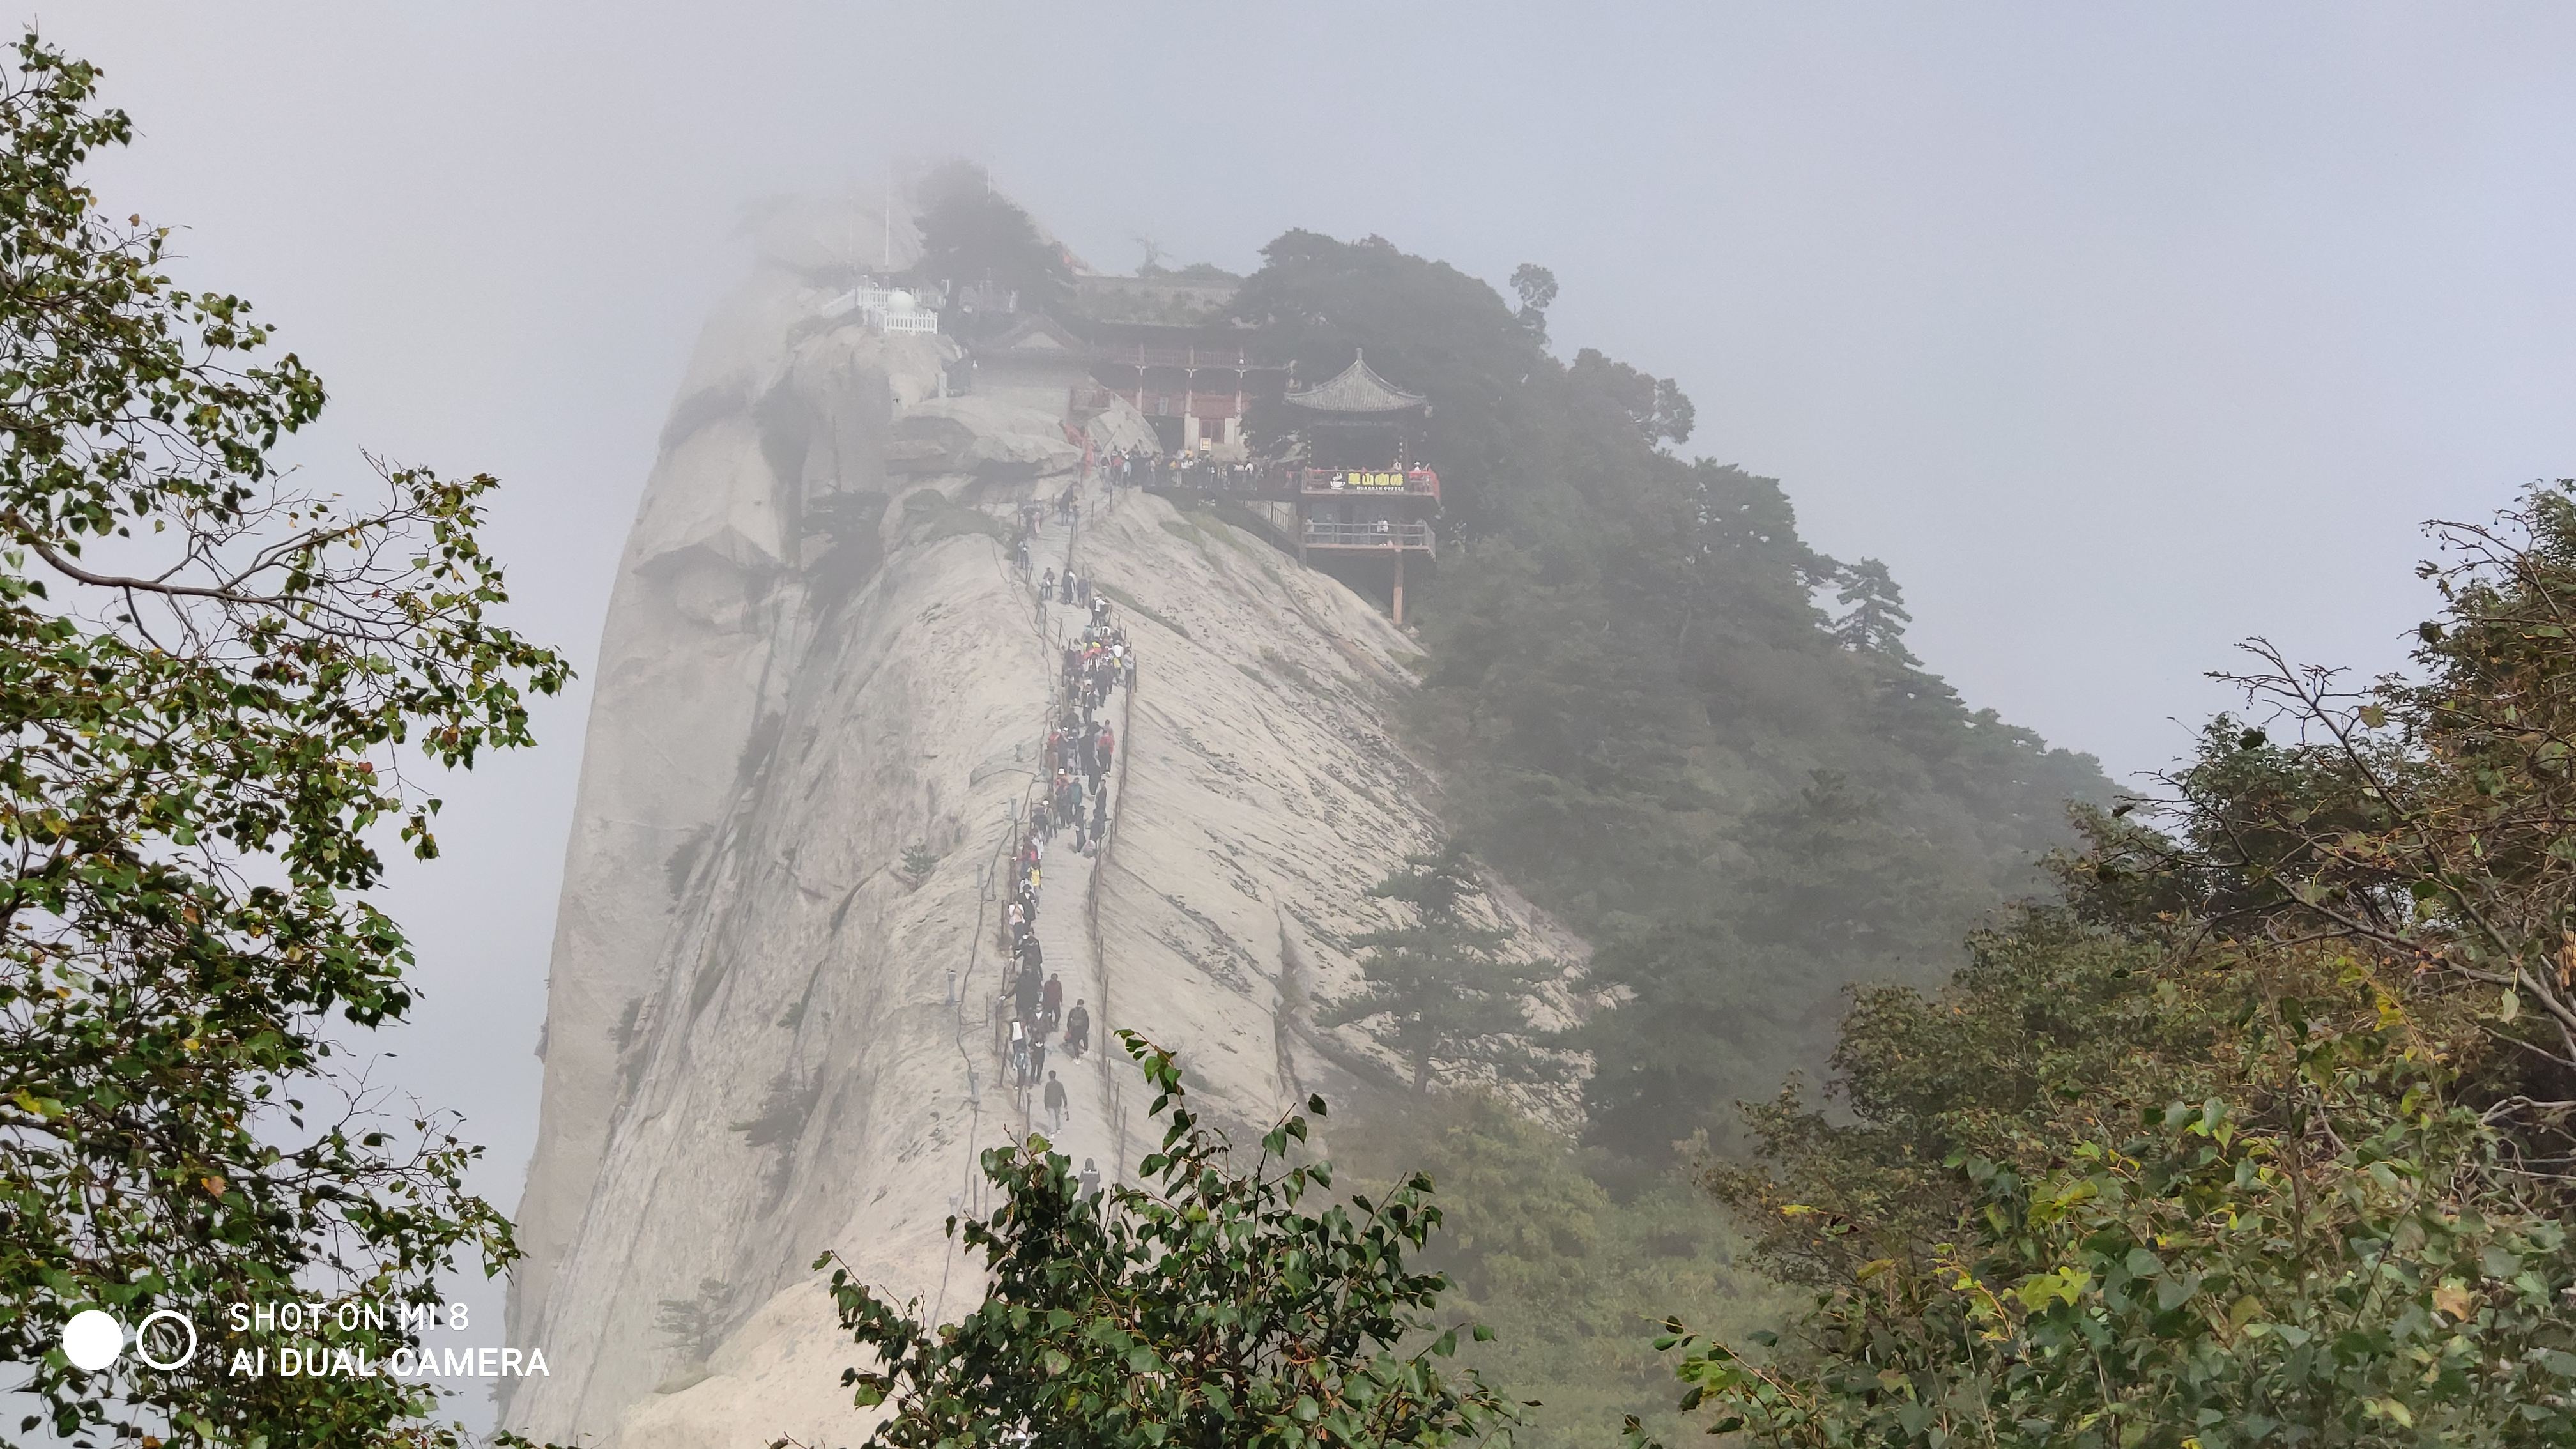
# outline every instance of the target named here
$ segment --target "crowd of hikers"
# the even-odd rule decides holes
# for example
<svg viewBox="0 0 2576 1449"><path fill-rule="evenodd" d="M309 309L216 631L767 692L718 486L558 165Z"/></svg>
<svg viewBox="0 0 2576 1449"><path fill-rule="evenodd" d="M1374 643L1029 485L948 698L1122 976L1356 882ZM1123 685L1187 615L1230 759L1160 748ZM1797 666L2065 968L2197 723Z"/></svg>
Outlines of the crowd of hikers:
<svg viewBox="0 0 2576 1449"><path fill-rule="evenodd" d="M1253 493L1263 470L1249 461L1223 461L1204 453L1172 456L1136 449L1108 456L1101 468L1112 487L1181 488L1207 492Z"/></svg>
<svg viewBox="0 0 2576 1449"><path fill-rule="evenodd" d="M1061 572L1051 567L1032 577L1033 541L1051 521L1077 527L1082 517L1083 481L1074 481L1053 497L1022 503L1008 554L1017 575L1033 583L1039 601L1080 611L1085 625L1062 649L1050 723L1040 756L1040 782L1015 853L1004 917L1010 964L994 1011L995 1049L1022 1103L1034 1089L1055 1130L1062 1131L1069 1104L1067 1088L1048 1063L1051 1039L1067 1063L1079 1062L1091 1048L1091 1008L1078 996L1068 1006L1061 977L1048 971L1036 928L1045 853L1069 832L1068 848L1083 856L1095 856L1109 824L1109 786L1118 743L1105 711L1114 690L1136 686L1138 667L1134 646L1111 618L1111 603L1068 557ZM1093 459L1086 476L1098 476L1108 489L1176 487L1215 492L1254 492L1263 476L1261 465L1188 454L1172 457L1139 446ZM1408 488L1437 480L1419 465L1401 477ZM1086 1193L1096 1188L1098 1171L1086 1160L1082 1177Z"/></svg>
<svg viewBox="0 0 2576 1449"><path fill-rule="evenodd" d="M1064 847L1084 856L1095 856L1109 823L1109 785L1119 743L1105 712L1113 691L1136 685L1137 657L1125 631L1111 621L1111 607L1069 563L1061 576L1050 569L1039 581L1042 599L1084 610L1085 625L1063 647L1049 725L1040 754L1040 783L1018 844L1004 916L1011 965L995 1012L996 1046L1016 1093L1040 1092L1040 1104L1060 1131L1069 1105L1065 1085L1047 1065L1050 1039L1068 1063L1079 1062L1091 1046L1091 1010L1080 996L1068 1005L1060 976L1049 972L1036 928L1045 854L1070 832Z"/></svg>

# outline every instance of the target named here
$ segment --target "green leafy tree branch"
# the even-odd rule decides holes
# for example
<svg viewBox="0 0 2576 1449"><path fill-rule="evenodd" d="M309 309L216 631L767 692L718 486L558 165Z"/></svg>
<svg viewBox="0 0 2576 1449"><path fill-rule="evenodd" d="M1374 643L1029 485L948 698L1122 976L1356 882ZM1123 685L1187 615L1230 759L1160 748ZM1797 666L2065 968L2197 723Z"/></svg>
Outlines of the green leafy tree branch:
<svg viewBox="0 0 2576 1449"><path fill-rule="evenodd" d="M273 1445L449 1441L428 1388L389 1377L227 1378L215 1352L171 1373L71 1369L53 1339L67 1314L96 1304L128 1322L167 1307L208 1325L222 1303L342 1297L431 1302L438 1273L462 1255L495 1272L515 1254L506 1221L462 1186L475 1150L428 1112L388 1121L332 1045L332 1030L398 1021L413 1001L404 933L363 896L382 881L381 826L427 859L439 801L404 780L406 756L455 767L530 741L524 692L555 692L570 676L564 661L495 621L504 577L477 539L490 477L451 482L422 469L379 467L374 498L363 503L288 488L269 452L321 411L323 386L235 296L181 290L161 268L167 232L104 217L78 173L93 151L130 141L129 119L96 103L97 71L27 35L0 81L0 722L0 1355L29 1366L27 1430ZM337 1343L382 1362L404 1334L364 1328Z"/></svg>
<svg viewBox="0 0 2576 1449"><path fill-rule="evenodd" d="M2576 1160L2576 852L2567 848L2576 675L2576 484L2542 484L2494 524L2433 526L2446 556L2424 567L2444 606L2421 630L2416 673L2352 689L2256 640L2242 685L2253 715L2214 720L2154 811L2079 812L2088 847L2056 862L2064 896L1975 939L1972 962L1934 999L1891 986L1860 993L1833 1058L1844 1113L1811 1111L1793 1090L1752 1113L1753 1159L1708 1166L1704 1179L1757 1233L1765 1262L1814 1296L1784 1336L1718 1344L1671 1326L1688 1408L1755 1443L1804 1446L2056 1445L2156 1449L2305 1444L2558 1446L2576 1443L2576 1261L2568 1165Z"/></svg>
<svg viewBox="0 0 2576 1449"><path fill-rule="evenodd" d="M891 1449L1038 1443L1114 1446L1371 1446L1479 1443L1510 1425L1517 1410L1470 1374L1442 1367L1471 1327L1435 1321L1446 1279L1408 1267L1442 1222L1429 1179L1418 1173L1383 1194L1314 1206L1333 1182L1329 1163L1296 1160L1325 1104L1317 1097L1267 1131L1249 1171L1234 1166L1232 1146L1189 1108L1176 1059L1130 1031L1119 1035L1156 1094L1150 1113L1166 1122L1161 1148L1137 1164L1142 1183L1085 1197L1068 1161L1042 1138L983 1154L983 1169L1004 1200L991 1219L950 1219L949 1233L984 1261L990 1284L985 1302L960 1322L935 1327L879 1296L827 1253L840 1320L877 1365L844 1373L859 1406L892 1406L868 1442Z"/></svg>

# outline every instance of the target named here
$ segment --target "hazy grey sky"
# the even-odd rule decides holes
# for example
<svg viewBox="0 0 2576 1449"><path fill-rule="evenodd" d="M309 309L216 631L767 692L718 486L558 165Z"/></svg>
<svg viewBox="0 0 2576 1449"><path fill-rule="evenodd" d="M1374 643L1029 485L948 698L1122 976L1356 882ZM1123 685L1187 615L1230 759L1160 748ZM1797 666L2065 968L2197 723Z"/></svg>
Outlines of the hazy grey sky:
<svg viewBox="0 0 2576 1449"><path fill-rule="evenodd" d="M1836 556L1885 558L1908 593L1915 650L1968 697L2128 773L2167 761L2221 696L2198 676L2259 630L2307 657L2387 668L2427 604L2409 573L2424 516L2484 514L2530 477L2575 472L2576 11L2562 5L1670 5L749 3L83 4L41 14L47 33L103 64L141 139L101 171L111 204L186 226L187 276L249 295L334 387L333 420L300 454L318 474L347 467L357 446L510 480L494 528L528 626L589 660L617 554L686 350L712 299L739 271L733 226L747 200L780 190L874 183L888 157L971 154L1097 266L1132 267L1147 236L1169 257L1243 268L1285 227L1384 237L1499 283L1524 259L1558 274L1552 334L1678 378L1700 407L1693 450L1783 478L1810 541ZM406 1045L412 1077L472 1112L508 1202L533 1132L534 1038L583 710L579 698L544 713L548 747L449 788L449 860L402 881L396 904L422 936L431 1000Z"/></svg>

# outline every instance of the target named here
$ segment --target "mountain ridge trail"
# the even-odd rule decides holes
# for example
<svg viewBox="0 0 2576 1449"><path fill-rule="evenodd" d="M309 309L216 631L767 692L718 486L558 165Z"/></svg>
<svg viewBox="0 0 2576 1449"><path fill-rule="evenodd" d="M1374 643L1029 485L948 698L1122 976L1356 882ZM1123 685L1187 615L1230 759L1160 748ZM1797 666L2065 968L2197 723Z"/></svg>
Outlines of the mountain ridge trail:
<svg viewBox="0 0 2576 1449"><path fill-rule="evenodd" d="M1313 1089L1336 1100L1398 1090L1398 1064L1360 1027L1317 1029L1304 1012L1358 985L1350 940L1395 919L1369 888L1442 835L1432 778L1388 733L1413 646L1367 600L1230 524L1091 479L1061 417L999 399L940 396L954 342L801 322L796 274L755 285L754 321L713 325L700 373L744 378L735 392L693 386L644 499L606 630L550 987L544 1124L528 1187L533 1257L512 1288L511 1342L546 1350L552 1376L513 1382L502 1423L534 1438L642 1449L855 1441L868 1425L838 1381L855 1354L811 1265L828 1248L882 1292L953 1320L983 1289L943 1229L950 1215L991 1210L977 1155L1036 1132L1111 1183L1147 1148L1114 1032L1128 1027L1177 1052L1212 1123L1255 1133ZM1049 969L1092 1010L1091 1054L1071 1073L1056 1036L1047 1057L1071 1098L1063 1130L1007 1080L991 1013L1010 965L1002 917L1067 638L1083 621L1010 565L1008 519L1075 487L1080 525L1049 520L1032 540L1031 573L1075 562L1138 650L1138 684L1114 691L1108 839L1089 858L1061 831L1043 851L1037 933ZM1131 408L1088 422L1102 450L1151 436ZM1510 918L1532 942L1561 935L1524 910Z"/></svg>

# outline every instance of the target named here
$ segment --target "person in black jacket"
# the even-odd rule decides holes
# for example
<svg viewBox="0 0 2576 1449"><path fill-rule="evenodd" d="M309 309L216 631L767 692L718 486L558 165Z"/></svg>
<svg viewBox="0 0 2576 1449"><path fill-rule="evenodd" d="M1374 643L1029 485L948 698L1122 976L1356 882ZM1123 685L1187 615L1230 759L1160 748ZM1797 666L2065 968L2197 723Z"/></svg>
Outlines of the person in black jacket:
<svg viewBox="0 0 2576 1449"><path fill-rule="evenodd" d="M1024 958L1025 962L1016 985L1015 1004L1017 1015L1022 1022L1034 1025L1038 1018L1043 978L1034 958Z"/></svg>
<svg viewBox="0 0 2576 1449"><path fill-rule="evenodd" d="M1064 1017L1064 1048L1071 1060L1079 1061L1089 1044L1090 1015L1082 999L1078 998Z"/></svg>

